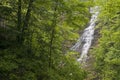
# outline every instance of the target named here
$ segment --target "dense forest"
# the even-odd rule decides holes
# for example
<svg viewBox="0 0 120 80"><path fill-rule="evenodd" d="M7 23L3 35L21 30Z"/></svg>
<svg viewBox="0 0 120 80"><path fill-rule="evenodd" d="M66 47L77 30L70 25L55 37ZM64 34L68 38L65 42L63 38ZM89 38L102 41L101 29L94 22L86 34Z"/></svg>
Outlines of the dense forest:
<svg viewBox="0 0 120 80"><path fill-rule="evenodd" d="M120 10L120 0L0 0L0 80L120 80ZM89 24L90 19L92 14L90 12L90 8L98 5L99 9L99 14L96 23L94 36L96 36L90 49L88 54L93 57L86 63L91 66L86 67L81 63L76 60L81 53L76 52L69 49L77 42L77 40L82 34L84 30Z"/></svg>

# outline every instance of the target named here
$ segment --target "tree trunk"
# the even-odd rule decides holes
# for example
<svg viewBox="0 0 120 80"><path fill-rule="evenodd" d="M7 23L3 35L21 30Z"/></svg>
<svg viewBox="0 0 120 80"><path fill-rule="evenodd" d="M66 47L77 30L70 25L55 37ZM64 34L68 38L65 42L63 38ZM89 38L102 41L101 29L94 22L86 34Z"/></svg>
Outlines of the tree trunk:
<svg viewBox="0 0 120 80"><path fill-rule="evenodd" d="M49 54L49 68L53 67L52 66L52 57L53 45L54 40L55 36L55 29L57 22L56 23L57 17L57 13L56 15L57 8L57 4L56 3L58 2L55 2L54 6L55 4L54 10L54 14L53 18L54 16L53 21L51 33L50 43Z"/></svg>
<svg viewBox="0 0 120 80"><path fill-rule="evenodd" d="M18 18L17 22L18 20L17 27L18 31L22 32L21 31L22 25L21 27L22 24L21 23L22 19L21 21L21 0L18 0L18 11L17 14ZM21 35L19 33L17 37L19 43L20 41L21 43Z"/></svg>
<svg viewBox="0 0 120 80"><path fill-rule="evenodd" d="M26 34L25 30L28 30L29 24L31 13L34 0L30 0L29 3L27 11L24 22L22 30L22 39L24 42L24 38Z"/></svg>

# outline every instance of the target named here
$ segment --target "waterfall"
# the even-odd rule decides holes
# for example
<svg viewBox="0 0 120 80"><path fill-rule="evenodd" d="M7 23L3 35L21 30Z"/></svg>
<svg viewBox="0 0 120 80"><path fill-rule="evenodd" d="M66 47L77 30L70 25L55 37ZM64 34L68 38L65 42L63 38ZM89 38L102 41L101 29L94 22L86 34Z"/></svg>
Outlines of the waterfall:
<svg viewBox="0 0 120 80"><path fill-rule="evenodd" d="M77 42L71 49L71 50L76 51L81 53L80 57L76 60L80 62L80 63L85 62L86 62L86 61L88 57L87 55L92 43L92 41L94 38L95 25L99 12L99 7L97 6L90 8L90 13L92 14L91 19L89 23L89 26L86 28L85 29L83 33L80 38L79 38Z"/></svg>

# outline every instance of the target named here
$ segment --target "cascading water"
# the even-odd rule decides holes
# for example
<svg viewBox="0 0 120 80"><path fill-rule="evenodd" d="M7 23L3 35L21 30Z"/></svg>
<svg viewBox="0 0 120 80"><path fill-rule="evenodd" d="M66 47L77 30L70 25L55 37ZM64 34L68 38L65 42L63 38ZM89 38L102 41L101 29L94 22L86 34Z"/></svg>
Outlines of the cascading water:
<svg viewBox="0 0 120 80"><path fill-rule="evenodd" d="M93 38L94 38L95 22L96 22L99 12L99 8L100 7L96 6L92 8L90 8L90 13L92 14L91 19L89 23L89 25L84 31L82 35L78 40L78 42L70 49L81 53L80 57L76 60L79 61L81 63L86 62L87 58L88 58L87 54L91 46Z"/></svg>

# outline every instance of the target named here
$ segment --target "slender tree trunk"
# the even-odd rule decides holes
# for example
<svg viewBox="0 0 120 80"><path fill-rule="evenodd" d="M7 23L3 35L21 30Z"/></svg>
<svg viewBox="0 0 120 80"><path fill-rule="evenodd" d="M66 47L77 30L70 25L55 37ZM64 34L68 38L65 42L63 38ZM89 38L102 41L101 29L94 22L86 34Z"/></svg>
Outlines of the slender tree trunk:
<svg viewBox="0 0 120 80"><path fill-rule="evenodd" d="M22 32L22 38L24 42L24 36L26 35L25 30L28 30L30 18L31 17L31 13L33 5L34 0L30 0L29 3L27 11L23 25Z"/></svg>
<svg viewBox="0 0 120 80"><path fill-rule="evenodd" d="M54 40L55 36L55 29L57 22L56 23L57 17L57 12L56 14L57 8L57 4L56 3L58 2L55 2L54 6L55 4L54 10L54 14L53 18L54 16L53 21L51 33L50 45L49 52L49 68L53 67L52 66L52 57L53 45Z"/></svg>
<svg viewBox="0 0 120 80"><path fill-rule="evenodd" d="M55 32L54 28L51 33L50 45L49 58L49 68L51 68L52 64L51 66L52 62L52 54L53 44Z"/></svg>
<svg viewBox="0 0 120 80"><path fill-rule="evenodd" d="M17 22L18 20L17 27L18 31L22 32L21 31L22 25L21 27L22 24L21 23L22 19L21 21L21 0L18 0L18 10L17 15L18 19ZM21 43L21 35L19 33L17 37L19 43L20 41Z"/></svg>

